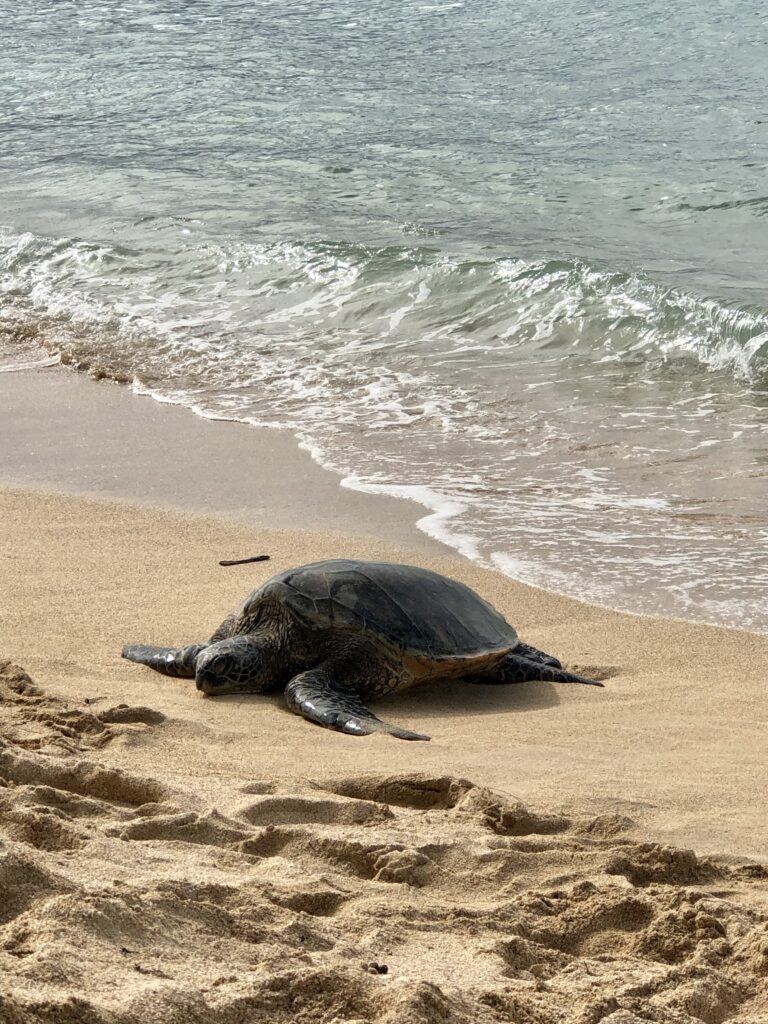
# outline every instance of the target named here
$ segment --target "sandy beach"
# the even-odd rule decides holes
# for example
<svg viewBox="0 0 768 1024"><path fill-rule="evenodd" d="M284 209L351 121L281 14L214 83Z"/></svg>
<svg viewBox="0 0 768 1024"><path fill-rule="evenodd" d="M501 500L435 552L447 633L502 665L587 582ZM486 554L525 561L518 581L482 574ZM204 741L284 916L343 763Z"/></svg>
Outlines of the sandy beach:
<svg viewBox="0 0 768 1024"><path fill-rule="evenodd" d="M416 529L417 506L344 490L286 435L205 419L57 370L0 376L0 660L8 659L0 680L0 1021L16 1022L253 1021L504 1021L633 1024L768 1020L768 763L764 708L768 637L674 621L623 615L523 586L462 559ZM389 720L432 736L431 742L404 744L384 735L357 739L313 727L271 696L202 699L190 682L165 678L119 659L124 642L179 644L203 639L250 589L288 566L338 555L413 562L461 579L498 607L527 641L560 656L567 668L604 679L604 690L534 683L511 687L435 685L374 707ZM223 569L217 561L263 552L270 562Z"/></svg>

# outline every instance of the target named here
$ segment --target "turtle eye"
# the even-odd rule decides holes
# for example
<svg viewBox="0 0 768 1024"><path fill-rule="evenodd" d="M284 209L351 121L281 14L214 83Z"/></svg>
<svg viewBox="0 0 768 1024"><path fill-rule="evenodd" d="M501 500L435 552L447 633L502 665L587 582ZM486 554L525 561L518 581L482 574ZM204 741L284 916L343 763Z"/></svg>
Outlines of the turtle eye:
<svg viewBox="0 0 768 1024"><path fill-rule="evenodd" d="M207 672L213 685L219 686L229 682L232 680L234 664L232 658L227 656L217 656L210 664L207 668Z"/></svg>

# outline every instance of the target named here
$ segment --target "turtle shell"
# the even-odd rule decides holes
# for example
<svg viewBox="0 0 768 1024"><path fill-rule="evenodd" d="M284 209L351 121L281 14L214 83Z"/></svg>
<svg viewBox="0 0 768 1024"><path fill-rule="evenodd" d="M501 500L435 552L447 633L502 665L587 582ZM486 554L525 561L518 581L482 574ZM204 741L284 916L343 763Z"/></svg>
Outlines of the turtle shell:
<svg viewBox="0 0 768 1024"><path fill-rule="evenodd" d="M320 628L338 628L377 636L405 654L436 660L480 656L513 649L518 643L517 633L501 614L466 585L425 569L409 565L351 560L328 560L302 566L277 574L249 598L243 610L247 614L251 605L268 596L279 600L310 625Z"/></svg>

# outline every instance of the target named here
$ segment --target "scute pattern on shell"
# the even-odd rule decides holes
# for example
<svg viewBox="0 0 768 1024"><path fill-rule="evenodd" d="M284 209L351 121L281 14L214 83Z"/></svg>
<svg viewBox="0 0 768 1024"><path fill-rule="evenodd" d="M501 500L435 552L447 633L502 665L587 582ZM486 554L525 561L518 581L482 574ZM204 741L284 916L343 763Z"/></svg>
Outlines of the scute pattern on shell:
<svg viewBox="0 0 768 1024"><path fill-rule="evenodd" d="M246 601L242 614L247 614L252 603L266 596L276 598L309 624L322 628L335 626L380 638L406 654L438 659L473 656L513 649L519 641L516 632L500 613L467 586L428 570L414 566L339 559L315 563L288 570L275 576Z"/></svg>

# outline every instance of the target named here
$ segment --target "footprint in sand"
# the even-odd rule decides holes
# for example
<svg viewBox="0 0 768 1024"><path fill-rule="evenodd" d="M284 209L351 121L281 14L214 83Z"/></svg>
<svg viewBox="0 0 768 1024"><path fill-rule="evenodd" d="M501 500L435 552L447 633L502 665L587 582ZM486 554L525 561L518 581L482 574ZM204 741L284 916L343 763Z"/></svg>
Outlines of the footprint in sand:
<svg viewBox="0 0 768 1024"><path fill-rule="evenodd" d="M0 773L18 783L49 786L89 797L121 803L138 805L163 799L166 792L165 787L156 781L131 775L119 769L107 768L86 760L55 760L34 755L0 739Z"/></svg>
<svg viewBox="0 0 768 1024"><path fill-rule="evenodd" d="M153 815L122 826L115 826L107 830L107 834L115 835L124 840L149 841L153 840L170 841L216 846L227 846L244 840L249 835L248 831L215 810L202 814L194 812Z"/></svg>
<svg viewBox="0 0 768 1024"><path fill-rule="evenodd" d="M383 804L420 810L453 808L474 785L467 780L448 776L431 776L419 773L391 775L372 774L340 779L331 779L315 783L318 788L352 798L378 802Z"/></svg>
<svg viewBox="0 0 768 1024"><path fill-rule="evenodd" d="M448 776L433 776L417 773L398 775L369 775L316 783L317 787L349 797L417 810L444 810L477 817L489 829L499 835L522 836L535 834L548 835L563 832L571 826L571 821L563 816L535 814L526 807L486 788L477 786L465 779Z"/></svg>
<svg viewBox="0 0 768 1024"><path fill-rule="evenodd" d="M102 723L117 724L136 724L157 725L167 720L166 716L160 712L144 706L132 706L121 704L98 713L97 717Z"/></svg>
<svg viewBox="0 0 768 1024"><path fill-rule="evenodd" d="M342 825L378 822L393 818L393 814L387 806L374 802L356 799L339 800L309 796L269 795L240 809L239 814L250 823L256 825L320 824L325 825Z"/></svg>

